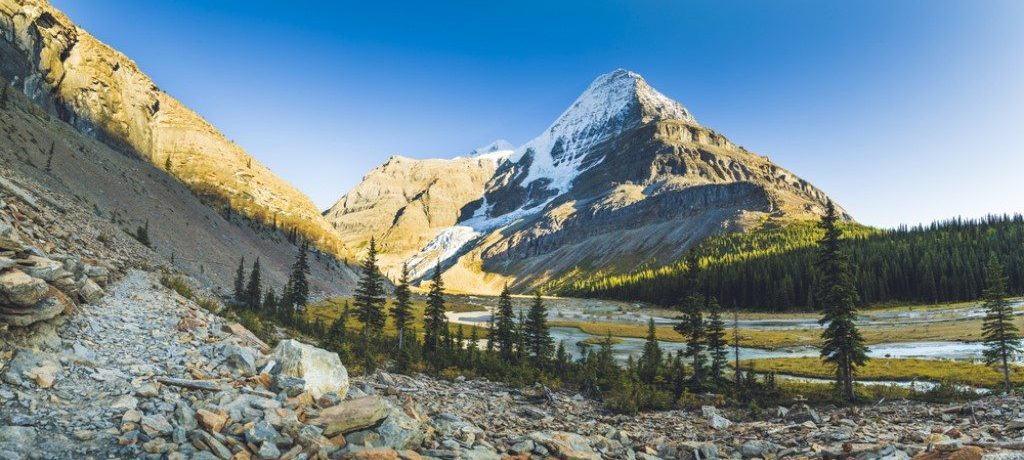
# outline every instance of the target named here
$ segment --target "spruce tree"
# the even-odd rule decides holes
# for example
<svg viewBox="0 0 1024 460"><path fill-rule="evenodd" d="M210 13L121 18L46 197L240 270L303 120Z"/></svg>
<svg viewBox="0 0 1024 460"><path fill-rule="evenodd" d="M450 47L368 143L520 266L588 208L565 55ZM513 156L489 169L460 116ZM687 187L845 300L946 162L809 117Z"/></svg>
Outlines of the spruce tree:
<svg viewBox="0 0 1024 460"><path fill-rule="evenodd" d="M250 310L255 311L260 309L262 291L261 284L261 278L260 259L257 257L253 265L252 269L246 289L246 305Z"/></svg>
<svg viewBox="0 0 1024 460"><path fill-rule="evenodd" d="M707 348L711 356L710 376L715 384L720 385L723 381L723 376L725 368L727 364L727 343L724 322L721 317L720 307L717 301L713 298L708 298L708 304L707 309L709 313L709 318L707 322L706 333Z"/></svg>
<svg viewBox="0 0 1024 460"><path fill-rule="evenodd" d="M867 360L867 350L862 336L856 326L858 295L853 283L852 272L848 258L843 250L842 231L837 225L839 217L833 203L829 200L820 224L825 233L818 245L818 262L816 268L819 278L816 291L818 301L824 310L819 323L826 327L822 334L823 344L820 353L824 361L835 366L837 388L844 400L851 402L855 400L854 381L856 367L864 365Z"/></svg>
<svg viewBox="0 0 1024 460"><path fill-rule="evenodd" d="M637 373L641 382L648 384L654 384L657 380L662 362L662 351L657 339L656 326L653 317L648 322L648 330L642 354L637 363Z"/></svg>
<svg viewBox="0 0 1024 460"><path fill-rule="evenodd" d="M526 328L526 345L533 360L533 364L535 368L542 369L546 367L547 363L551 356L553 343L547 321L547 311L539 291L536 292L528 313Z"/></svg>
<svg viewBox="0 0 1024 460"><path fill-rule="evenodd" d="M392 314L398 337L398 349L401 353L404 343L404 339L408 326L411 321L411 292L409 282L409 274L407 264L403 263L401 275L399 283L395 288L394 294L395 298L395 304L392 309Z"/></svg>
<svg viewBox="0 0 1024 460"><path fill-rule="evenodd" d="M495 320L495 333L497 349L502 360L507 363L512 362L514 358L514 348L516 339L515 334L515 316L511 300L510 292L507 283L503 289L499 297L498 303L497 316Z"/></svg>
<svg viewBox="0 0 1024 460"><path fill-rule="evenodd" d="M282 307L288 310L289 315L293 314L295 310L303 307L308 303L309 287L307 276L310 270L307 259L308 243L304 243L299 246L299 251L295 261L292 266L286 286L285 292L282 296Z"/></svg>
<svg viewBox="0 0 1024 460"><path fill-rule="evenodd" d="M692 388L698 391L702 389L705 376L704 371L706 363L706 359L703 353L706 341L705 328L702 311L702 300L696 295L691 295L685 303L683 320L675 326L675 330L686 338L685 356L691 361L692 372L691 383Z"/></svg>
<svg viewBox="0 0 1024 460"><path fill-rule="evenodd" d="M377 250L375 238L371 238L367 255L361 265L361 274L354 295L354 306L357 319L362 323L362 345L372 338L379 337L383 331L385 320L383 309L385 301L385 294L382 276L377 264Z"/></svg>
<svg viewBox="0 0 1024 460"><path fill-rule="evenodd" d="M246 284L245 267L245 258L242 257L237 268L236 275L234 282L234 299L237 304L241 305L245 304L246 293L245 282Z"/></svg>
<svg viewBox="0 0 1024 460"><path fill-rule="evenodd" d="M440 264L437 264L434 271L424 313L424 353L431 353L432 360L436 363L441 358L437 354L444 344L443 340L448 336L444 287Z"/></svg>
<svg viewBox="0 0 1024 460"><path fill-rule="evenodd" d="M1004 391L1009 394L1012 390L1010 376L1011 364L1015 357L1022 352L1021 341L1022 337L1014 322L1014 316L1013 309L1007 300L1007 294L1006 290L1007 280L1003 267L995 255L991 254L986 267L985 280L986 286L983 292L984 305L986 312L982 328L985 348L983 354L985 363L996 367L1003 375Z"/></svg>

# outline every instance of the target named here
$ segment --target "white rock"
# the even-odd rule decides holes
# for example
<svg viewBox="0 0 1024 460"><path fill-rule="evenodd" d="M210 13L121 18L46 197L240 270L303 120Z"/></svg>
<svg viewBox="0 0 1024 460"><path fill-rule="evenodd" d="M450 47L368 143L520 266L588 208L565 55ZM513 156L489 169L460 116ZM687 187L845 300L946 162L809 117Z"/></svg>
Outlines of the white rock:
<svg viewBox="0 0 1024 460"><path fill-rule="evenodd" d="M331 352L290 339L279 342L272 353L273 359L280 364L282 374L300 378L305 381L305 390L309 392L316 398L328 392L334 392L344 398L349 388L349 379L347 370L336 353Z"/></svg>

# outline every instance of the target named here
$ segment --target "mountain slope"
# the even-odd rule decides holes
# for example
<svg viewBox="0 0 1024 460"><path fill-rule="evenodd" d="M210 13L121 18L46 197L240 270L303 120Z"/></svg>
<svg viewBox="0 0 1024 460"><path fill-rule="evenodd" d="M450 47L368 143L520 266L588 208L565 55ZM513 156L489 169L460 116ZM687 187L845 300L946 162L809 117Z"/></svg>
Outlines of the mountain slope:
<svg viewBox="0 0 1024 460"><path fill-rule="evenodd" d="M685 107L656 91L640 75L621 69L599 77L544 133L517 149L498 165L479 198L467 204L458 223L442 230L414 256L407 258L421 277L439 260L445 268L447 285L458 290L494 292L506 281L523 290L573 270L616 272L674 262L686 249L710 235L746 229L768 217L801 219L818 217L828 196L813 186L767 159L739 147L711 129L701 126Z"/></svg>
<svg viewBox="0 0 1024 460"><path fill-rule="evenodd" d="M223 213L211 208L171 175L136 157L127 155L79 132L73 127L48 115L38 105L0 79L0 176L46 199L72 203L62 207L76 207L99 222L94 228L112 227L133 233L139 226L148 225L154 260L139 258L133 262L143 265L167 264L220 287L231 287L239 257L245 257L249 264L260 256L264 286L280 289L297 254L297 247L288 240L285 234L231 213ZM333 258L317 252L311 259L310 283L314 292L347 293L355 283L355 276L350 268ZM79 241L111 241L111 236L83 226L74 237Z"/></svg>
<svg viewBox="0 0 1024 460"><path fill-rule="evenodd" d="M344 257L348 252L309 198L273 173L225 137L202 118L165 93L128 58L97 40L44 0L0 0L0 75L11 82L51 114L116 149L134 154L171 173L207 200L278 228L296 231L327 252Z"/></svg>
<svg viewBox="0 0 1024 460"><path fill-rule="evenodd" d="M511 153L511 146L497 142L468 156L447 160L418 160L397 156L390 157L385 163L369 172L358 186L338 200L325 214L346 245L355 249L365 245L371 236L378 238L381 250L381 263L387 273L396 279L402 262L410 258L431 241L443 230L451 227L459 221L464 207L481 196L488 180L492 177L499 163Z"/></svg>

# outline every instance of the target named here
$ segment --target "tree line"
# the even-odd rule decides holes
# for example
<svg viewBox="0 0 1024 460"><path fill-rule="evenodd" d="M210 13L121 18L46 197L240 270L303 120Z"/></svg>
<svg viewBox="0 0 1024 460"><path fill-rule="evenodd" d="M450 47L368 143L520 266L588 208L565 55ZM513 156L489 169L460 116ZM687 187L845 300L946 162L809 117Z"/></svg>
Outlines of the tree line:
<svg viewBox="0 0 1024 460"><path fill-rule="evenodd" d="M704 277L692 255L682 276L686 290L675 305L682 317L674 327L685 339L685 347L675 353L666 353L659 344L653 319L649 321L644 348L638 357L629 356L624 364L616 360L610 334L595 347L582 345L580 356L572 357L564 342L554 343L548 324L548 310L539 291L534 292L528 310L516 314L508 287L504 288L485 328L451 324L447 315L447 299L439 265L433 271L422 316L415 319L408 269L405 265L392 293L386 290L386 281L377 264L378 252L375 240L371 239L351 305L347 303L329 326L302 314L308 299L306 251L302 249L279 299L272 290L261 291L259 259L246 277L244 260L240 264L235 283L235 305L320 338L322 345L338 353L349 367L369 373L383 366L399 372L426 372L448 377L463 375L526 385L536 383L572 387L589 396L603 400L610 409L624 413L699 405L703 394L710 392L729 397L735 403L756 407L780 402L784 396L771 373L759 377L755 370L740 368L738 318L734 309L731 342L719 300L702 284ZM830 202L819 226L822 235L814 247L813 270L818 273L813 288L816 303L822 305L822 360L834 368L837 401L855 402L856 369L866 363L868 350L855 324L860 293L854 281L858 271L834 207ZM983 283L987 313L984 324L985 361L1003 370L1009 391L1009 364L1021 350L1021 337L1012 321L1012 310L1006 300L1007 275L993 252L986 265ZM735 363L731 377L728 372L730 350Z"/></svg>
<svg viewBox="0 0 1024 460"><path fill-rule="evenodd" d="M922 226L877 230L840 222L836 226L844 231L858 306L893 302L932 303L976 300L981 298L985 285L985 273L990 254L995 254L1006 271L1008 294L1024 295L1024 215L989 217L977 220L954 219ZM556 290L560 295L649 302L669 306L677 303L687 290L688 265L695 260L700 268L700 284L726 306L767 311L821 309L814 291L820 274L815 268L817 253L814 242L822 236L822 230L805 221L781 225L766 225L753 231L711 238L690 251L686 259L672 266L646 269L623 275L597 275L581 278Z"/></svg>

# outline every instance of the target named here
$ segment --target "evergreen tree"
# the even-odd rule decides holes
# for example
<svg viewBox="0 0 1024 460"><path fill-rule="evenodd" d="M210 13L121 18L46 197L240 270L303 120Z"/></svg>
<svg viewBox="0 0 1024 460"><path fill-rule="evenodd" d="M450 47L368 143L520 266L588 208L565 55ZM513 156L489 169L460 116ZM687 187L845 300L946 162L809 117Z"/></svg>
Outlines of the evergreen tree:
<svg viewBox="0 0 1024 460"><path fill-rule="evenodd" d="M528 337L526 316L521 310L518 315L518 320L516 324L514 335L515 339L514 355L517 362L522 362L527 354L528 352L527 338Z"/></svg>
<svg viewBox="0 0 1024 460"><path fill-rule="evenodd" d="M708 306L709 318L707 323L706 334L707 347L711 356L710 377L717 384L723 383L723 375L727 362L727 343L724 323L722 319L719 304L714 298L708 298Z"/></svg>
<svg viewBox="0 0 1024 460"><path fill-rule="evenodd" d="M692 295L685 303L683 319L674 329L686 338L685 355L690 360L692 369L691 384L695 391L703 388L704 372L706 361L704 354L705 340L705 331L702 310L702 300L696 295Z"/></svg>
<svg viewBox="0 0 1024 460"><path fill-rule="evenodd" d="M293 264L285 287L282 293L281 307L289 318L293 316L296 310L302 308L308 303L309 287L307 277L309 273L309 267L307 257L308 247L308 243L304 243L299 246L299 251L296 260Z"/></svg>
<svg viewBox="0 0 1024 460"><path fill-rule="evenodd" d="M864 344L864 340L855 324L857 316L856 305L858 300L857 293L852 281L851 268L842 244L842 231L837 224L839 217L833 203L829 201L826 206L826 212L820 224L825 233L819 244L819 257L816 269L820 278L817 287L817 300L823 308L823 315L819 322L826 327L822 334L823 344L820 352L824 361L834 365L836 369L836 383L843 399L850 402L856 398L853 385L856 367L866 364L867 358L867 349Z"/></svg>
<svg viewBox="0 0 1024 460"><path fill-rule="evenodd" d="M383 309L385 302L385 293L383 283L383 277L377 265L377 250L375 238L371 238L367 255L361 265L361 274L354 295L354 304L357 319L362 323L362 343L364 344L372 338L379 337L383 331L385 320Z"/></svg>
<svg viewBox="0 0 1024 460"><path fill-rule="evenodd" d="M9 85L5 82L0 82L0 86L2 86L2 89L0 89L0 109L4 109L6 110L9 106L8 101L9 103Z"/></svg>
<svg viewBox="0 0 1024 460"><path fill-rule="evenodd" d="M533 366L539 369L544 368L551 356L553 343L547 321L547 311L539 291L536 292L528 313L526 327L526 345L532 358L534 359Z"/></svg>
<svg viewBox="0 0 1024 460"><path fill-rule="evenodd" d="M619 383L619 369L615 362L612 345L613 345L613 340L609 330L605 339L601 343L595 358L596 362L594 368L597 379L598 389L602 392L607 392L613 389Z"/></svg>
<svg viewBox="0 0 1024 460"><path fill-rule="evenodd" d="M507 363L512 362L514 357L514 348L516 340L515 333L515 316L512 304L510 292L507 283L499 296L497 314L494 331L496 339L497 349L503 361Z"/></svg>
<svg viewBox="0 0 1024 460"><path fill-rule="evenodd" d="M647 384L654 384L657 380L662 362L662 351L657 340L656 327L653 317L648 321L648 330L642 354L637 363L637 373L640 381Z"/></svg>
<svg viewBox="0 0 1024 460"><path fill-rule="evenodd" d="M241 305L245 304L246 293L245 278L245 258L242 257L237 268L236 275L234 282L234 298L235 302Z"/></svg>
<svg viewBox="0 0 1024 460"><path fill-rule="evenodd" d="M570 358L565 347L564 341L559 341L556 350L554 359L556 364L556 370L561 373L565 370L569 363Z"/></svg>
<svg viewBox="0 0 1024 460"><path fill-rule="evenodd" d="M255 311L260 309L261 297L262 293L261 280L260 259L257 257L253 265L252 269L246 289L246 305L250 310Z"/></svg>
<svg viewBox="0 0 1024 460"><path fill-rule="evenodd" d="M672 359L671 370L671 377L674 397L677 401L685 391L687 384L687 379L685 365L682 350L677 350Z"/></svg>
<svg viewBox="0 0 1024 460"><path fill-rule="evenodd" d="M273 313L278 310L278 300L274 289L272 287L267 290L262 303L262 308L267 311Z"/></svg>
<svg viewBox="0 0 1024 460"><path fill-rule="evenodd" d="M402 351L407 328L412 319L411 316L412 311L410 298L411 294L409 283L409 274L407 264L403 263L401 275L399 282L394 291L395 299L395 304L392 310L392 314L398 337L398 350Z"/></svg>
<svg viewBox="0 0 1024 460"><path fill-rule="evenodd" d="M444 344L443 341L448 334L446 312L444 287L440 264L437 264L434 271L424 313L424 352L434 354L430 357L436 362L441 358L436 355Z"/></svg>
<svg viewBox="0 0 1024 460"><path fill-rule="evenodd" d="M1004 376L1004 390L1007 394L1012 391L1010 376L1011 364L1015 357L1022 352L1021 343L1022 336L1014 323L1014 315L1012 307L1007 300L1006 286L1007 282L1003 267L995 255L991 253L986 270L986 287L983 293L984 303L986 314L982 328L985 347L983 354L986 364L995 366Z"/></svg>

